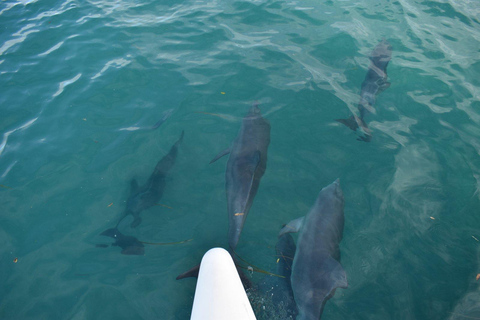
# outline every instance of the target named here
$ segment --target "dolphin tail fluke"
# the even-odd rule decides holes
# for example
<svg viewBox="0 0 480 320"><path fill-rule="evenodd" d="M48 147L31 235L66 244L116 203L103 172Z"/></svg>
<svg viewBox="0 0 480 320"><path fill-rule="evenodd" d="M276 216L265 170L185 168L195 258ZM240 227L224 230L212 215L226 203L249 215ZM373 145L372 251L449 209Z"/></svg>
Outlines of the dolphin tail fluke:
<svg viewBox="0 0 480 320"><path fill-rule="evenodd" d="M139 217L135 217L135 218L131 224L131 228L136 228L141 222L143 220Z"/></svg>
<svg viewBox="0 0 480 320"><path fill-rule="evenodd" d="M343 124L352 130L355 131L358 129L358 124L354 116L350 116L349 118L345 119L336 119L336 121Z"/></svg>
<svg viewBox="0 0 480 320"><path fill-rule="evenodd" d="M176 280L180 280L181 279L193 277L198 278L199 271L200 267L200 265L198 265L185 272L176 277Z"/></svg>

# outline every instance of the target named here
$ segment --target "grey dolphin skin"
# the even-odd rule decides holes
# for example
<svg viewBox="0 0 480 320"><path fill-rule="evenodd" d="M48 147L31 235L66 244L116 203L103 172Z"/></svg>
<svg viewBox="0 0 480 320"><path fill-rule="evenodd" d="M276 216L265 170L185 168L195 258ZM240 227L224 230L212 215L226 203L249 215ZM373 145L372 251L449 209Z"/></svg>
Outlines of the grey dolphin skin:
<svg viewBox="0 0 480 320"><path fill-rule="evenodd" d="M356 131L359 126L363 129L365 135L360 137L358 139L367 142L371 141L371 133L365 121L365 117L367 114L375 112L374 106L376 101L376 96L390 86L390 84L387 80L387 65L391 59L392 51L392 47L387 40L382 40L371 53L370 58L371 62L364 80L361 86L361 96L359 104L358 103L359 116L353 115L347 119L337 119L337 121Z"/></svg>
<svg viewBox="0 0 480 320"><path fill-rule="evenodd" d="M344 288L348 286L345 272L340 264L340 255L339 244L342 238L344 223L344 200L338 179L331 184L321 190L314 205L306 216L292 221L281 230L280 235L290 232L299 232L296 251L292 268L291 282L295 300L299 313L296 320L317 320L321 317L325 303L334 295L336 287Z"/></svg>
<svg viewBox="0 0 480 320"><path fill-rule="evenodd" d="M157 164L153 172L143 187L139 187L136 180L131 180L131 193L127 201L126 208L120 219L115 227L104 231L101 235L112 237L117 240L112 246L119 246L124 249L123 254L143 254L143 244L140 246L138 245L139 241L133 237L122 235L118 229L118 227L122 220L129 215L135 217L130 227L135 228L141 223L140 213L145 210L155 205L161 199L166 183L166 178L176 159L179 145L182 141L185 133L182 131L181 136L171 148L168 154L161 159ZM125 252L125 248L133 247ZM141 248L136 251L133 248Z"/></svg>
<svg viewBox="0 0 480 320"><path fill-rule="evenodd" d="M217 155L210 163L214 162L226 154L230 154L227 164L225 176L226 182L226 190L229 221L228 241L231 250L235 250L244 224L259 186L260 180L266 169L267 155L267 151L270 140L270 125L268 120L264 119L261 115L257 104L254 104L243 119L239 133L231 146Z"/></svg>
<svg viewBox="0 0 480 320"><path fill-rule="evenodd" d="M262 295L262 299L269 299L263 305L269 303L272 307L261 313L267 313L261 318L276 319L295 319L298 312L295 302L291 284L291 279L292 265L296 250L295 242L290 234L286 233L280 236L277 242L276 247L276 276L272 275L267 276L259 283L258 288Z"/></svg>

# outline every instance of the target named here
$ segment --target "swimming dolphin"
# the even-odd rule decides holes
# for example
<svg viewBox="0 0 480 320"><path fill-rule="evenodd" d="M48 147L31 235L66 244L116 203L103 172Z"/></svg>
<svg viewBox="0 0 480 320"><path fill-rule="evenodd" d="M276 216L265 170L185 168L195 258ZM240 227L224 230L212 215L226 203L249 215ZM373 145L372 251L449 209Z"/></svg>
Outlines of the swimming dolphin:
<svg viewBox="0 0 480 320"><path fill-rule="evenodd" d="M178 146L183 140L184 133L183 130L180 137L177 141L171 148L168 154L161 159L157 164L153 172L143 187L139 187L135 178L131 182L131 194L127 201L126 209L122 218L122 219L130 214L134 217L134 221L130 224L133 229L141 223L140 213L145 210L157 204L162 197L166 182L166 178L176 159L178 151Z"/></svg>
<svg viewBox="0 0 480 320"><path fill-rule="evenodd" d="M236 247L245 221L259 186L260 180L266 170L267 151L270 140L270 125L268 120L264 119L261 115L256 103L250 109L247 115L243 118L242 125L239 132L232 145L228 148L220 152L210 163L214 162L225 155L230 154L225 174L226 184L227 205L229 220L228 240L232 257L237 267L238 272L243 284L246 289L251 287L251 283L241 270L235 258L234 251ZM198 277L199 265L183 273L176 278L178 280L190 277Z"/></svg>
<svg viewBox="0 0 480 320"><path fill-rule="evenodd" d="M321 317L325 303L334 295L336 287L344 288L348 286L345 272L340 264L340 255L339 244L342 238L344 223L344 197L338 179L331 184L321 190L314 205L306 216L292 221L280 231L280 235L290 232L299 232L296 250L292 268L291 283L296 304L299 312L296 320L317 320Z"/></svg>
<svg viewBox="0 0 480 320"><path fill-rule="evenodd" d="M210 163L214 162L226 154L230 154L227 164L225 176L226 182L226 190L229 224L228 238L230 249L235 250L244 224L253 201L259 186L260 180L266 169L267 155L267 151L270 140L270 125L268 120L264 119L261 115L257 104L254 104L244 118L239 132L232 145L218 154Z"/></svg>
<svg viewBox="0 0 480 320"><path fill-rule="evenodd" d="M291 279L292 265L296 250L295 243L292 237L288 232L280 236L276 245L276 270L275 275L266 276L258 285L258 289L264 302L263 305L270 304L264 310L259 312L265 315L261 318L276 319L295 319L298 312L295 301L291 285Z"/></svg>
<svg viewBox="0 0 480 320"><path fill-rule="evenodd" d="M168 154L161 159L157 164L153 172L143 187L139 187L135 178L131 182L131 194L127 201L126 208L116 226L101 233L103 235L117 239L113 245L122 247L125 251L125 247L142 247L133 252L142 252L140 253L121 253L128 254L143 254L143 244L133 237L124 235L119 232L118 227L122 220L129 215L135 217L130 227L135 228L141 223L140 213L145 210L158 203L162 196L166 182L166 178L170 170L174 165L178 151L178 146L183 140L184 133L183 130L181 136L171 148Z"/></svg>
<svg viewBox="0 0 480 320"><path fill-rule="evenodd" d="M365 122L365 116L370 113L375 113L374 107L377 95L386 89L390 86L390 82L387 82L387 65L391 59L392 47L387 40L382 40L372 52L369 58L371 62L364 80L361 86L361 96L358 108L360 116L353 115L346 119L335 119L339 122L356 131L359 126L362 128L365 134L357 139L367 142L371 141L371 134L370 130Z"/></svg>

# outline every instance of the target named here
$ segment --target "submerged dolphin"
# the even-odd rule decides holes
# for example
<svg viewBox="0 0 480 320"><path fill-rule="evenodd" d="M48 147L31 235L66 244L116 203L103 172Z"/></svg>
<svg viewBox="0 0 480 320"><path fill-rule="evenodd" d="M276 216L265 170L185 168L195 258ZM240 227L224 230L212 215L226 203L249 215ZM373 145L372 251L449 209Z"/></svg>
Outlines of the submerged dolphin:
<svg viewBox="0 0 480 320"><path fill-rule="evenodd" d="M336 287L344 288L348 286L345 272L340 264L340 255L339 244L342 238L344 223L344 197L338 179L331 184L321 190L314 205L306 216L292 221L281 230L280 235L290 232L299 232L296 251L293 263L291 281L294 297L299 311L298 320L316 320L320 319L326 301L334 295Z"/></svg>
<svg viewBox="0 0 480 320"><path fill-rule="evenodd" d="M374 107L377 95L389 87L390 83L387 80L387 65L391 59L392 47L387 40L382 40L372 52L369 58L371 62L364 80L361 86L361 96L358 108L360 116L353 115L346 119L337 119L337 121L356 131L359 126L363 129L365 136L362 136L358 139L367 142L371 141L371 133L364 119L367 114L371 113L375 113Z"/></svg>
<svg viewBox="0 0 480 320"><path fill-rule="evenodd" d="M267 151L270 140L270 126L269 121L263 118L258 107L255 103L243 119L239 133L231 146L218 154L210 163L214 162L226 154L230 154L227 164L225 176L226 182L226 190L229 221L228 241L231 250L235 250L247 216L259 186L260 180L266 169L267 155Z"/></svg>
<svg viewBox="0 0 480 320"><path fill-rule="evenodd" d="M244 223L257 191L261 178L266 170L267 151L270 140L270 125L268 121L261 116L259 107L255 103L249 111L247 115L243 118L242 125L238 134L232 145L218 154L210 163L214 162L225 155L230 154L226 170L226 189L229 223L228 240L231 254L245 288L249 288L251 285L249 280L240 269L233 253L237 245ZM198 277L199 265L183 273L176 278L178 280L190 277Z"/></svg>
<svg viewBox="0 0 480 320"><path fill-rule="evenodd" d="M295 319L298 312L295 302L291 284L291 274L293 261L296 249L294 240L290 234L286 233L279 237L276 246L276 276L272 275L267 276L259 283L258 288L264 302L263 304L270 304L264 310L259 312L264 314L262 318L273 319Z"/></svg>
<svg viewBox="0 0 480 320"><path fill-rule="evenodd" d="M157 204L162 197L166 182L166 178L176 159L179 145L183 139L184 133L183 130L181 136L171 148L168 154L161 159L157 164L153 172L143 187L139 187L135 178L131 182L131 193L127 201L126 208L116 226L101 233L103 235L117 239L113 246L119 246L124 249L123 254L143 254L143 244L133 237L121 234L118 227L122 220L129 215L135 217L130 227L135 228L141 223L140 213L145 210ZM124 253L125 248L129 247L142 247L136 251L132 250L127 252L138 252L142 251L142 253ZM138 245L140 242L141 246Z"/></svg>
<svg viewBox="0 0 480 320"><path fill-rule="evenodd" d="M140 213L145 210L157 204L162 197L166 182L166 178L176 159L179 145L183 139L184 134L183 130L180 137L177 141L171 148L168 154L161 159L157 164L153 172L143 187L139 187L135 178L131 182L131 194L127 201L126 209L122 218L122 219L130 214L134 217L134 221L130 224L133 229L141 223Z"/></svg>

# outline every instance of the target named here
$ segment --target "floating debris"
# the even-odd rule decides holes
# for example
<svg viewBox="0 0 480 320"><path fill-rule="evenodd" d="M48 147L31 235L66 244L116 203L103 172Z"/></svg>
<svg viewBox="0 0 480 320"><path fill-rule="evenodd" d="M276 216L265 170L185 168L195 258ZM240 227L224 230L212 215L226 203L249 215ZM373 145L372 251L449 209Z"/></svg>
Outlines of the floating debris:
<svg viewBox="0 0 480 320"><path fill-rule="evenodd" d="M171 207L166 205L160 204L155 204L156 206L160 206L165 207L169 209L174 209Z"/></svg>
<svg viewBox="0 0 480 320"><path fill-rule="evenodd" d="M3 185L0 184L0 188L1 187L8 189L12 189L13 188Z"/></svg>
<svg viewBox="0 0 480 320"><path fill-rule="evenodd" d="M480 278L480 274L477 274L476 278L477 282Z"/></svg>
<svg viewBox="0 0 480 320"><path fill-rule="evenodd" d="M222 96L223 95L227 94L225 92L221 92Z"/></svg>

